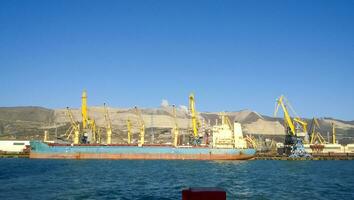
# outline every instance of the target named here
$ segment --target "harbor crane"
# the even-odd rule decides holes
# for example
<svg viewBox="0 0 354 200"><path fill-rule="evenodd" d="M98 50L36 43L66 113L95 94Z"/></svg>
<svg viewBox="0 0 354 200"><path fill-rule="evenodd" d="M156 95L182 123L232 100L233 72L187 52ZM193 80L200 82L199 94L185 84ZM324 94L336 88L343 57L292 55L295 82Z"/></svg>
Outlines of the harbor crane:
<svg viewBox="0 0 354 200"><path fill-rule="evenodd" d="M281 96L277 101L276 110L275 108L274 116L276 117L280 106L282 107L284 114L284 120L286 124L286 125L287 130L285 131L291 135L292 135L296 136L301 134L303 137L307 130L307 123L298 116L293 108L287 99L282 95ZM290 109L295 116L292 121L290 114L288 110L288 108Z"/></svg>
<svg viewBox="0 0 354 200"><path fill-rule="evenodd" d="M69 118L71 125L70 127L65 134L66 136L67 134L67 139L68 139L72 136L72 132L74 132L73 143L75 144L79 144L80 132L80 124L75 120L71 110L68 106L66 109L66 116Z"/></svg>
<svg viewBox="0 0 354 200"><path fill-rule="evenodd" d="M87 93L85 89L82 94L81 107L82 121L82 125L83 129L86 129L87 128L89 119L88 119L87 102Z"/></svg>
<svg viewBox="0 0 354 200"><path fill-rule="evenodd" d="M308 126L307 122L304 121L298 117L294 117L294 122L297 122L299 126L297 127L298 129L299 131L299 129L304 133L308 132L307 131L307 126Z"/></svg>
<svg viewBox="0 0 354 200"><path fill-rule="evenodd" d="M140 129L140 140L138 145L141 146L145 145L144 144L145 132L145 124L140 111L137 107L138 106L133 107L135 108L135 112L138 118L138 125Z"/></svg>
<svg viewBox="0 0 354 200"><path fill-rule="evenodd" d="M332 144L336 144L337 143L336 140L336 130L335 123L332 123Z"/></svg>
<svg viewBox="0 0 354 200"><path fill-rule="evenodd" d="M179 129L177 120L176 109L175 105L173 105L173 110L174 126L173 131L174 139L173 143L176 148L178 145L178 143Z"/></svg>
<svg viewBox="0 0 354 200"><path fill-rule="evenodd" d="M89 118L88 114L87 101L87 93L85 89L82 94L81 101L81 109L82 125L81 127L79 122L75 120L72 112L70 108L68 106L66 109L66 116L68 117L71 124L70 128L66 131L65 135L67 135L68 140L71 136L74 131L73 144L78 144L82 143L84 144L93 142L94 143L100 143L101 139L100 130L96 125L95 120Z"/></svg>
<svg viewBox="0 0 354 200"><path fill-rule="evenodd" d="M221 112L220 114L219 112L219 115L221 119L222 124L225 125L225 124L229 127L232 132L234 131L234 127L231 123L230 119L229 118L226 114L225 112Z"/></svg>
<svg viewBox="0 0 354 200"><path fill-rule="evenodd" d="M131 121L129 118L127 121L127 143L130 144L131 144L132 134L132 130Z"/></svg>
<svg viewBox="0 0 354 200"><path fill-rule="evenodd" d="M306 138L307 132L306 134L307 123L298 116L287 99L282 95L277 99L276 104L276 106L274 114L274 117L276 117L280 106L281 107L283 111L284 115L284 123L286 131L285 141L284 145L285 151L285 153L291 157L306 157L310 156L306 152L303 146L303 139L300 137L305 136ZM293 121L289 113L288 109L289 107L295 116ZM303 132L298 131L300 130L301 128Z"/></svg>
<svg viewBox="0 0 354 200"><path fill-rule="evenodd" d="M44 132L43 142L48 142L49 138L48 132L46 129Z"/></svg>
<svg viewBox="0 0 354 200"><path fill-rule="evenodd" d="M254 136L250 135L247 135L246 134L245 139L249 148L252 148L257 149L258 147L258 143L257 145L256 138Z"/></svg>
<svg viewBox="0 0 354 200"><path fill-rule="evenodd" d="M189 109L191 114L192 126L193 135L192 138L192 144L195 145L199 145L201 142L201 140L198 133L200 125L200 123L197 117L197 114L195 106L195 98L193 93L192 92L189 96Z"/></svg>
<svg viewBox="0 0 354 200"><path fill-rule="evenodd" d="M105 102L104 104L104 116L106 124L106 142L107 144L111 144L112 142L112 125L111 120L108 109L106 106Z"/></svg>
<svg viewBox="0 0 354 200"><path fill-rule="evenodd" d="M92 142L95 143L99 142L99 131L96 126L95 120L94 119L90 119L88 115L87 100L87 93L85 89L82 94L81 110L82 118L82 128L84 132L82 136L81 143L88 143Z"/></svg>
<svg viewBox="0 0 354 200"><path fill-rule="evenodd" d="M325 139L323 137L319 131L320 131L320 126L318 122L317 118L314 117L312 120L311 125L309 130L310 136L310 144L321 144L321 145L326 143Z"/></svg>

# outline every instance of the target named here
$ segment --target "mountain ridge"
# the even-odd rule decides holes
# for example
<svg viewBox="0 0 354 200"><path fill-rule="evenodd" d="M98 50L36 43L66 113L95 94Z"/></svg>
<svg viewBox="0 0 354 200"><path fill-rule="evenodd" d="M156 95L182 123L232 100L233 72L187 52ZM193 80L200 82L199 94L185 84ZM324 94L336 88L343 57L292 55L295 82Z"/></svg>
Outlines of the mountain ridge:
<svg viewBox="0 0 354 200"><path fill-rule="evenodd" d="M49 129L50 134L54 132L54 127L57 134L60 135L64 133L69 126L69 119L65 116L66 109L62 108L58 109L53 109L37 106L21 106L17 107L0 107L0 139L12 139L16 138L29 139L41 138L43 134L43 129ZM225 112L231 121L236 121L241 123L245 134L262 135L268 137L274 135L281 136L285 135L282 118L276 118L260 114L249 109L244 109L239 111ZM154 108L147 108L141 109L142 116L146 125L148 131L164 134L161 138L171 137L168 132L174 125L173 114L173 110L171 106ZM332 128L331 123L335 122L337 130L337 137L342 143L354 142L354 121L348 121L326 117L321 117L319 120L323 134L331 132ZM132 108L118 108L108 107L111 116L114 134L117 136L119 142L124 139L126 128L126 121L129 117L136 125L137 118ZM186 108L177 107L177 121L180 129L187 133L191 126L190 117ZM205 128L210 128L217 123L221 123L217 112L199 112L199 117L202 124ZM98 126L104 128L105 124L103 107L97 106L89 107L89 116L95 120ZM81 119L81 111L77 108L71 108L73 115L76 120ZM310 126L311 119L305 119ZM160 142L164 142L162 138Z"/></svg>

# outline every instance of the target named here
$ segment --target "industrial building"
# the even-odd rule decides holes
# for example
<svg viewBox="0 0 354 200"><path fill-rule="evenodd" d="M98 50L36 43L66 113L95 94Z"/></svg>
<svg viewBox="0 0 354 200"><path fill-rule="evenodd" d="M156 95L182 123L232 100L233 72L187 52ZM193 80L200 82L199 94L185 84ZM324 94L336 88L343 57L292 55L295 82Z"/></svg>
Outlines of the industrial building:
<svg viewBox="0 0 354 200"><path fill-rule="evenodd" d="M22 152L27 148L25 147L30 145L30 142L25 140L0 140L0 152L11 153L18 153Z"/></svg>

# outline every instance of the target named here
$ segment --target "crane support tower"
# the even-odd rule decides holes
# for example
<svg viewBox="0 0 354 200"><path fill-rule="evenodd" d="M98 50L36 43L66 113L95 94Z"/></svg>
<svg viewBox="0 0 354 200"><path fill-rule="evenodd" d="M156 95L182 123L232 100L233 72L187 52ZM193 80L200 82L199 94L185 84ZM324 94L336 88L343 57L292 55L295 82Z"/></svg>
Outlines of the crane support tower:
<svg viewBox="0 0 354 200"><path fill-rule="evenodd" d="M86 129L87 127L88 116L87 112L88 114L87 109L87 93L85 89L82 94L82 102L81 109L82 117L82 121L83 129Z"/></svg>

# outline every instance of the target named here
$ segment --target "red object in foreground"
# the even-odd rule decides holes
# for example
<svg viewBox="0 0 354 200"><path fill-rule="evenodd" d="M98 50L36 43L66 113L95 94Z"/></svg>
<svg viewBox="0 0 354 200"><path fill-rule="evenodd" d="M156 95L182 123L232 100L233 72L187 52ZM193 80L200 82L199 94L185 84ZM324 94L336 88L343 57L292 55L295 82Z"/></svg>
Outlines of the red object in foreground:
<svg viewBox="0 0 354 200"><path fill-rule="evenodd" d="M182 190L182 200L226 200L226 193L223 189L217 188L190 188Z"/></svg>

